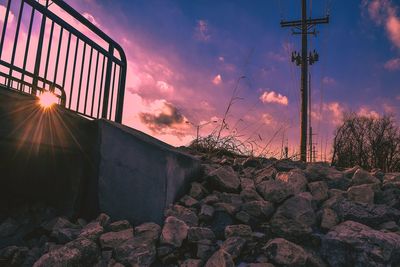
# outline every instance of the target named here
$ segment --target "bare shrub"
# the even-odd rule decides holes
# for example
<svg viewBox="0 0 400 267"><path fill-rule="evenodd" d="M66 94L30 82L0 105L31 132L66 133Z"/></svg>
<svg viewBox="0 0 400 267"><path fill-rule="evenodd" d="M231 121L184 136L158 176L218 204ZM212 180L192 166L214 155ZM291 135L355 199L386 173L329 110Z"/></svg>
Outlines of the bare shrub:
<svg viewBox="0 0 400 267"><path fill-rule="evenodd" d="M353 113L344 115L343 123L336 129L333 147L333 151L332 164L339 167L349 167L358 165L365 169L370 170L374 168L379 168L386 172L395 171L400 171L400 129L395 123L393 116L387 115L377 118L359 116Z"/></svg>

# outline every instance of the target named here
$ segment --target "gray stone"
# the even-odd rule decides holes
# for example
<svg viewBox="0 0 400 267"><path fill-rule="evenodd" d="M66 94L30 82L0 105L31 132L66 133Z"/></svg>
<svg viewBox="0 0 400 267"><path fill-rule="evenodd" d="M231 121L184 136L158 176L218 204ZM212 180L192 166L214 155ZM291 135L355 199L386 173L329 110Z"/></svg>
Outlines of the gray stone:
<svg viewBox="0 0 400 267"><path fill-rule="evenodd" d="M188 234L188 230L189 228L184 221L182 221L176 218L176 217L171 216L166 218L164 226L161 233L160 242L162 244L170 245L177 248L181 246L183 241L184 240L185 240Z"/></svg>
<svg viewBox="0 0 400 267"><path fill-rule="evenodd" d="M344 199L339 200L332 205L332 208L343 221L347 220L351 220L373 227L377 227L381 224L388 221L398 221L400 218L400 211L396 209L383 205L369 204L354 202Z"/></svg>
<svg viewBox="0 0 400 267"><path fill-rule="evenodd" d="M347 193L348 199L352 200L352 201L370 204L374 204L374 190L372 189L371 184L360 184L362 185L353 186L348 189Z"/></svg>
<svg viewBox="0 0 400 267"><path fill-rule="evenodd" d="M347 179L342 172L339 171L332 167L327 166L329 165L318 163L308 164L306 169L305 174L309 182L321 181L325 181L329 188L341 189L346 191L350 184L350 179Z"/></svg>
<svg viewBox="0 0 400 267"><path fill-rule="evenodd" d="M257 185L257 190L262 196L265 200L270 201L274 203L279 203L283 201L293 194L293 192L292 188L288 186L288 184L278 180L269 180L267 181L261 182L261 183Z"/></svg>
<svg viewBox="0 0 400 267"><path fill-rule="evenodd" d="M312 207L311 201L307 198L299 195L287 199L277 210L273 216L270 222L271 227L273 232L278 235L290 240L302 240L308 237L312 232L312 227L316 221L316 216Z"/></svg>
<svg viewBox="0 0 400 267"><path fill-rule="evenodd" d="M308 184L308 187L312 195L314 200L318 202L326 200L328 197L328 187L325 181L317 181L317 182L313 182Z"/></svg>
<svg viewBox="0 0 400 267"><path fill-rule="evenodd" d="M222 243L222 244L220 248L221 249L227 252L231 255L234 260L239 257L246 243L246 239L242 237L238 236L233 236L228 238Z"/></svg>
<svg viewBox="0 0 400 267"><path fill-rule="evenodd" d="M205 265L205 267L234 267L235 265L230 254L223 250L219 250L213 254L208 260Z"/></svg>
<svg viewBox="0 0 400 267"><path fill-rule="evenodd" d="M245 224L248 224L249 223L251 218L249 214L247 212L241 211L235 214L235 218L239 221Z"/></svg>
<svg viewBox="0 0 400 267"><path fill-rule="evenodd" d="M246 189L251 190L255 190L255 185L253 180L248 178L243 178L239 179L241 180L241 186L242 190Z"/></svg>
<svg viewBox="0 0 400 267"><path fill-rule="evenodd" d="M134 236L138 239L144 240L144 242L152 243L156 242L159 238L161 233L161 228L158 224L152 223L145 223L135 227L134 232Z"/></svg>
<svg viewBox="0 0 400 267"><path fill-rule="evenodd" d="M132 228L131 224L126 220L120 220L122 221L117 221L110 224L109 224L107 228L111 231L113 231L115 232L127 229Z"/></svg>
<svg viewBox="0 0 400 267"><path fill-rule="evenodd" d="M360 169L358 169L354 174L352 178L352 184L355 185L369 184L378 183L378 184L380 183L379 179L378 179L368 172L364 170Z"/></svg>
<svg viewBox="0 0 400 267"><path fill-rule="evenodd" d="M276 175L276 179L285 183L291 188L293 193L296 194L300 193L305 191L307 186L307 180L302 171L298 169L294 169L289 172L281 172Z"/></svg>
<svg viewBox="0 0 400 267"><path fill-rule="evenodd" d="M303 249L303 248L289 241L282 238L276 238L269 241L264 248L265 251L269 259L274 263L285 266L305 266L307 259L307 255Z"/></svg>
<svg viewBox="0 0 400 267"><path fill-rule="evenodd" d="M191 188L189 194L189 195L197 200L199 200L203 198L207 195L207 191L200 183L194 182L191 184Z"/></svg>
<svg viewBox="0 0 400 267"><path fill-rule="evenodd" d="M198 218L196 214L191 210L180 205L171 205L165 212L165 217L167 217L172 216L177 218L180 220L184 221L187 225L192 226L197 226L198 224Z"/></svg>
<svg viewBox="0 0 400 267"><path fill-rule="evenodd" d="M97 223L98 221L99 223L103 228L108 226L108 225L110 222L110 217L106 214L105 213L101 213L96 219Z"/></svg>
<svg viewBox="0 0 400 267"><path fill-rule="evenodd" d="M233 169L229 166L223 166L208 174L208 181L214 186L218 189L224 192L237 192L240 186L240 181L237 175Z"/></svg>
<svg viewBox="0 0 400 267"><path fill-rule="evenodd" d="M209 205L205 204L203 205L202 205L200 210L199 215L200 220L208 221L212 219L214 212L215 211L213 207Z"/></svg>
<svg viewBox="0 0 400 267"><path fill-rule="evenodd" d="M351 265L356 267L381 266L396 266L400 261L400 236L393 233L384 233L370 228L362 224L352 221L346 221L335 227L325 235L322 239L321 253L324 259L332 266L342 267Z"/></svg>
<svg viewBox="0 0 400 267"><path fill-rule="evenodd" d="M77 239L68 243L64 246L53 250L41 256L39 260L35 262L34 267L62 266L90 266L96 262L99 255L99 251L96 243L88 239L82 238Z"/></svg>
<svg viewBox="0 0 400 267"><path fill-rule="evenodd" d="M191 242L197 242L201 240L215 240L215 236L213 232L209 228L201 227L190 227L188 231L188 241Z"/></svg>
<svg viewBox="0 0 400 267"><path fill-rule="evenodd" d="M190 208L192 207L196 207L199 203L196 199L190 196L186 195L184 196L180 199L180 202L185 206Z"/></svg>
<svg viewBox="0 0 400 267"><path fill-rule="evenodd" d="M250 226L242 224L238 224L240 225L228 225L225 229L225 238L227 239L230 237L234 237L238 236L244 238L251 238L252 232L252 230Z"/></svg>
<svg viewBox="0 0 400 267"><path fill-rule="evenodd" d="M79 235L79 237L81 237L93 240L94 241L96 241L104 231L104 229L101 225L99 221L93 221L85 226L81 231Z"/></svg>
<svg viewBox="0 0 400 267"><path fill-rule="evenodd" d="M263 198L259 195L255 189L247 189L249 188L242 190L240 193L240 195L243 201L246 202L258 200L263 200Z"/></svg>
<svg viewBox="0 0 400 267"><path fill-rule="evenodd" d="M242 211L244 211L248 214L252 216L262 220L263 219L269 218L273 213L275 211L274 206L271 202L260 200L258 201L253 201L245 203L241 206Z"/></svg>
<svg viewBox="0 0 400 267"><path fill-rule="evenodd" d="M113 249L117 247L126 241L133 238L133 229L131 228L129 229L123 230L116 232L109 232L101 235L99 239L100 243L102 249Z"/></svg>
<svg viewBox="0 0 400 267"><path fill-rule="evenodd" d="M142 238L133 237L135 238L129 240L125 242L121 245L115 248L115 256L114 254L115 259L127 266L131 266L150 267L153 262L155 261L156 257L156 248L153 242L144 242Z"/></svg>
<svg viewBox="0 0 400 267"><path fill-rule="evenodd" d="M203 261L209 258L217 249L213 241L209 240L201 240L197 242L197 249L196 256Z"/></svg>
<svg viewBox="0 0 400 267"><path fill-rule="evenodd" d="M254 181L256 185L264 181L271 180L275 179L276 173L277 175L277 171L275 168L271 167L267 167L267 168L262 169L259 171L258 171L254 180Z"/></svg>
<svg viewBox="0 0 400 267"><path fill-rule="evenodd" d="M180 267L201 267L201 260L197 259L189 259L185 260L181 265L180 263Z"/></svg>
<svg viewBox="0 0 400 267"><path fill-rule="evenodd" d="M336 214L332 209L328 208L324 208L322 211L321 225L320 225L322 229L327 230L328 230L337 225L339 221L339 220Z"/></svg>

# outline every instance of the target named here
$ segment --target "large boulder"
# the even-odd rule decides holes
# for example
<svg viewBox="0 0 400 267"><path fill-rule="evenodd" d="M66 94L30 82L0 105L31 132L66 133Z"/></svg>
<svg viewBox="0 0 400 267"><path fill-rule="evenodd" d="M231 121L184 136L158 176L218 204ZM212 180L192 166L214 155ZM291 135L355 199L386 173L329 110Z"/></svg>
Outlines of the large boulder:
<svg viewBox="0 0 400 267"><path fill-rule="evenodd" d="M209 173L207 179L212 186L224 192L237 192L240 186L240 180L238 176L234 170L229 166L223 166Z"/></svg>
<svg viewBox="0 0 400 267"><path fill-rule="evenodd" d="M290 240L302 240L308 237L312 232L312 227L316 221L316 216L312 207L311 197L307 197L302 195L297 195L290 198L283 203L277 210L273 216L270 222L271 227L273 232L278 235Z"/></svg>
<svg viewBox="0 0 400 267"><path fill-rule="evenodd" d="M294 194L297 194L306 190L307 184L307 180L303 172L304 171L302 171L298 169L294 169L289 172L281 172L276 175L276 180L278 180L288 184Z"/></svg>
<svg viewBox="0 0 400 267"><path fill-rule="evenodd" d="M280 203L286 199L294 194L293 191L292 187L291 187L286 183L279 180L267 180L257 185L257 190L265 200L270 201L274 203Z"/></svg>
<svg viewBox="0 0 400 267"><path fill-rule="evenodd" d="M274 263L285 266L305 266L307 259L307 253L303 249L303 248L293 243L282 238L277 238L269 241L264 248L268 258Z"/></svg>
<svg viewBox="0 0 400 267"><path fill-rule="evenodd" d="M386 233L372 229L362 224L352 221L346 221L335 227L325 235L322 239L321 253L323 257L331 266L340 267L354 266L358 267L371 266L398 266L400 259L400 236L393 233Z"/></svg>
<svg viewBox="0 0 400 267"><path fill-rule="evenodd" d="M373 227L377 227L381 224L388 221L398 221L400 218L400 211L396 209L389 207L385 205L369 204L354 202L350 201L346 199L341 199L333 204L331 208L334 210L341 220L350 220L362 223L369 226Z"/></svg>
<svg viewBox="0 0 400 267"><path fill-rule="evenodd" d="M188 230L189 228L186 224L186 223L176 218L176 217L171 216L167 218L166 218L164 226L162 230L160 241L161 244L170 245L177 248L181 246L183 241L184 240L185 240L188 234Z"/></svg>

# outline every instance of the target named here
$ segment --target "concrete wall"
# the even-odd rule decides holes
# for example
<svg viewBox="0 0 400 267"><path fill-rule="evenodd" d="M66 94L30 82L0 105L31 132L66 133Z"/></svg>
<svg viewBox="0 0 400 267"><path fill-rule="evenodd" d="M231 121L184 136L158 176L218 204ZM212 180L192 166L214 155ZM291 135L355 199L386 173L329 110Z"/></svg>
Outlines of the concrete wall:
<svg viewBox="0 0 400 267"><path fill-rule="evenodd" d="M99 168L98 183L99 209L118 219L127 219L135 224L148 221L162 223L164 209L175 200L182 190L200 170L200 163L190 156L180 153L170 146L160 141L131 128L102 120L98 122L99 128Z"/></svg>
<svg viewBox="0 0 400 267"><path fill-rule="evenodd" d="M47 112L39 107L35 98L0 88L0 218L13 208L14 203L43 201L57 208L61 213L70 217L82 216L91 219L100 211L108 213L115 219L127 219L135 224L147 221L162 223L163 211L165 207L176 199L200 169L199 163L193 158L177 151L172 147L143 133L122 125L103 120L91 121L58 106Z"/></svg>

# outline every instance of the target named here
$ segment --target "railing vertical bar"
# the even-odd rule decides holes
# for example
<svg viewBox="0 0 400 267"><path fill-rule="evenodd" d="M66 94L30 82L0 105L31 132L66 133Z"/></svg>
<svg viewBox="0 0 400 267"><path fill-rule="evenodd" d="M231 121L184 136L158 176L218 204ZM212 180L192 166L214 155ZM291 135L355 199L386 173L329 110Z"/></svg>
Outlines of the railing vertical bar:
<svg viewBox="0 0 400 267"><path fill-rule="evenodd" d="M18 20L16 30L14 41L11 58L11 65L14 65L16 51L18 42L20 29L23 12L24 6L24 1L21 0L21 3L18 16ZM13 71L12 68L10 68L9 73L9 77L11 78L12 76ZM9 80L7 84L7 87L9 90L12 79L10 79Z"/></svg>
<svg viewBox="0 0 400 267"><path fill-rule="evenodd" d="M61 44L63 33L63 27L61 27L59 38L57 54L56 58L55 67L55 71L53 81L54 84L56 84L57 72L58 74L59 61L61 48Z"/></svg>
<svg viewBox="0 0 400 267"><path fill-rule="evenodd" d="M71 34L69 31L68 38L67 47L66 56L64 72L63 77L62 84L62 88L65 88L66 75L67 71L68 64L69 58L70 47L71 39Z"/></svg>
<svg viewBox="0 0 400 267"><path fill-rule="evenodd" d="M92 46L90 50L89 63L88 72L87 81L85 97L84 108L84 113L86 114L87 103L87 99L89 91L89 88L91 73L92 60L93 54L93 48Z"/></svg>
<svg viewBox="0 0 400 267"><path fill-rule="evenodd" d="M49 39L48 49L46 57L46 61L44 77L47 81L48 67L50 58L50 54L52 45L53 34L54 28L54 21L51 22L51 27Z"/></svg>
<svg viewBox="0 0 400 267"><path fill-rule="evenodd" d="M100 116L100 109L103 92L103 86L104 76L105 64L106 58L104 54L103 56L102 68L101 81L100 86L99 99L98 103L97 118L101 117Z"/></svg>
<svg viewBox="0 0 400 267"><path fill-rule="evenodd" d="M75 110L79 111L80 97L81 93L81 89L83 77L83 73L85 62L86 47L86 43L84 43L84 48L83 52L82 61L80 77L78 92L77 105L77 109Z"/></svg>
<svg viewBox="0 0 400 267"><path fill-rule="evenodd" d="M29 26L28 31L27 40L25 50L23 65L23 68L25 71L26 67L29 50L31 36L32 30L33 22L35 11L35 10L32 6L32 9ZM21 80L24 81L25 75L26 74L22 73L22 77ZM25 83L22 89L22 85L20 90L25 90Z"/></svg>
<svg viewBox="0 0 400 267"><path fill-rule="evenodd" d="M114 63L114 68L112 81L111 94L111 98L109 112L109 118L111 121L111 117L113 108L113 100L115 88L114 89L115 84L115 80L116 74L117 65L118 64Z"/></svg>
<svg viewBox="0 0 400 267"><path fill-rule="evenodd" d="M7 6L6 9L5 17L3 27L1 38L0 45L0 58L1 60L5 38L6 32L8 21L8 19L10 11L11 0L8 0Z"/></svg>
<svg viewBox="0 0 400 267"><path fill-rule="evenodd" d="M46 22L46 16L43 12L42 15L42 19L40 32L38 41L38 45L36 55L35 67L34 74L33 80L34 78L32 94L35 95L38 88L38 81L40 68L42 51L43 49L43 42L45 30Z"/></svg>
<svg viewBox="0 0 400 267"><path fill-rule="evenodd" d="M71 107L72 99L72 95L74 87L74 83L76 68L77 61L77 57L79 46L78 47L80 39L77 36L76 42L74 58L73 69L72 73L71 86L70 91L69 106L69 110Z"/></svg>
<svg viewBox="0 0 400 267"><path fill-rule="evenodd" d="M110 87L112 71L112 58L114 53L114 49L113 45L110 44L109 47L109 51L107 56L108 58L106 72L105 85L104 90L103 107L102 114L102 118L103 118L107 119L108 109L109 95L110 91Z"/></svg>
<svg viewBox="0 0 400 267"><path fill-rule="evenodd" d="M95 73L93 87L93 91L91 107L91 117L93 116L94 100L95 100L96 92L97 79L98 69L99 53L99 51L97 51L96 64L95 69Z"/></svg>

